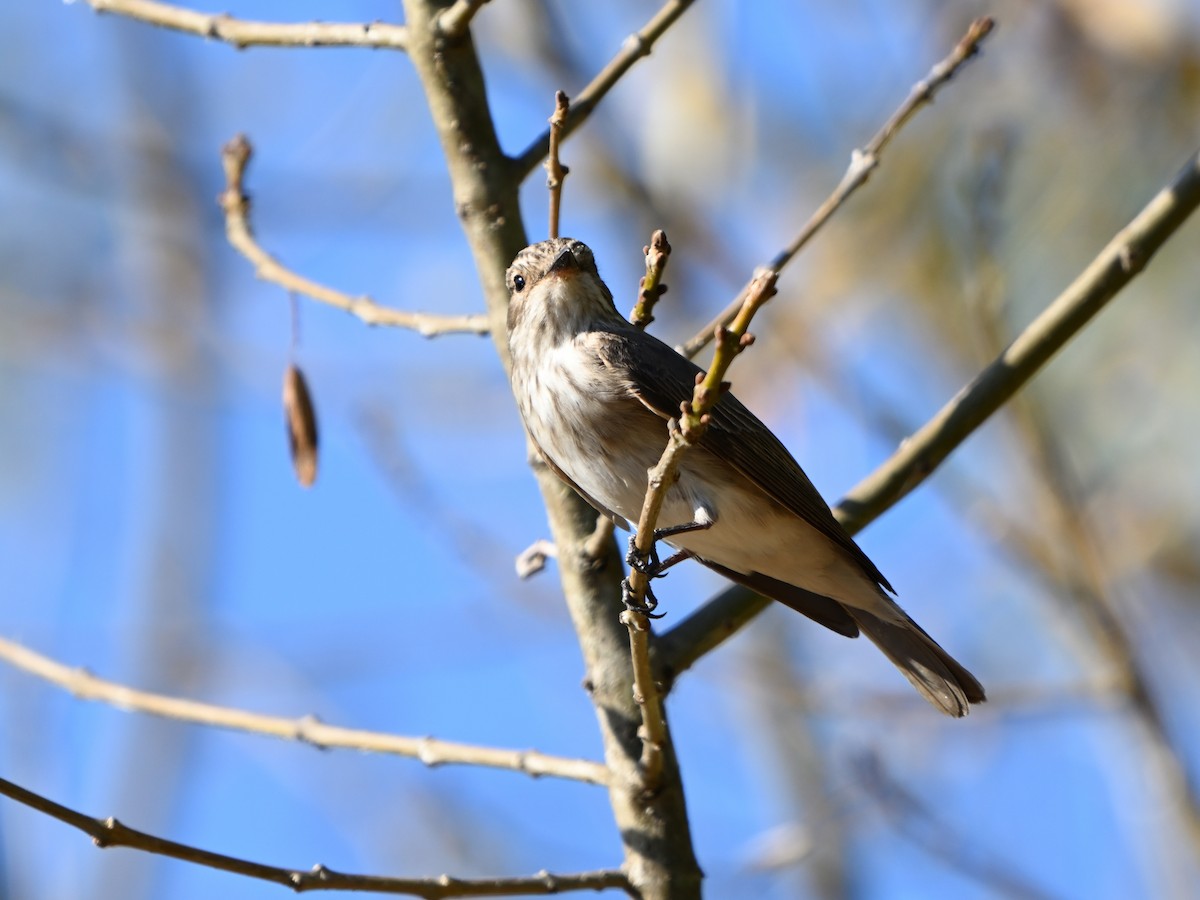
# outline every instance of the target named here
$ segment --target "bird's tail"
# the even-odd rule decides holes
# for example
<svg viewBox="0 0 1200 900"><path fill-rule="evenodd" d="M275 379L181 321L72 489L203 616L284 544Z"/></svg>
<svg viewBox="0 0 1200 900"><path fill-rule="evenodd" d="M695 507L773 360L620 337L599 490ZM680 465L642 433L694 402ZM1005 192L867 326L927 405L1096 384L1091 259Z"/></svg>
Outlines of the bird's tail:
<svg viewBox="0 0 1200 900"><path fill-rule="evenodd" d="M888 621L860 608L847 606L846 609L858 624L861 630L896 666L926 700L946 714L957 717L965 716L969 711L969 704L986 701L984 689L975 677L945 651L897 606L899 617L896 621Z"/></svg>

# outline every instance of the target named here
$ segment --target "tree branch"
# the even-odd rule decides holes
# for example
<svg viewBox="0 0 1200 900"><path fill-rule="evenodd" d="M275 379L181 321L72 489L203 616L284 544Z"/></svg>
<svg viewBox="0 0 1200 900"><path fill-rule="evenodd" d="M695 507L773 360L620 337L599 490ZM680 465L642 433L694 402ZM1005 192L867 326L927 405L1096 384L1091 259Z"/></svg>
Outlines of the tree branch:
<svg viewBox="0 0 1200 900"><path fill-rule="evenodd" d="M527 878L463 879L443 875L436 878L418 879L342 873L318 864L308 871L272 866L209 851L153 835L128 827L114 818L95 818L60 804L6 780L0 778L0 794L65 823L89 835L99 848L126 847L282 885L296 892L323 890L367 891L376 893L414 896L433 900L458 897L545 895L571 891L617 888L634 895L628 880L620 871L605 870L567 875L554 875L544 871Z"/></svg>
<svg viewBox="0 0 1200 900"><path fill-rule="evenodd" d="M879 163L882 151L908 120L923 106L931 102L936 91L978 52L979 45L994 28L993 19L987 17L975 20L949 55L933 67L928 75L911 89L908 97L863 149L853 151L849 168L833 192L811 217L794 240L748 282L731 304L678 350L689 358L694 356L750 303L764 275L777 276L782 269L866 180ZM738 630L769 605L770 601L741 588L733 588L702 608L664 636L662 644L665 675L672 678ZM651 474L651 485L638 529L639 548L648 518L652 530L661 503L662 485L671 483L677 473L678 459L673 448L683 446L683 439L673 435L667 451ZM641 596L640 573L635 571L631 576L635 599ZM716 604L726 596L737 597L736 603ZM631 625L631 644L635 649L640 645L635 640L636 629ZM681 646L688 646L686 655L679 652ZM653 707L643 706L643 712L653 711Z"/></svg>
<svg viewBox="0 0 1200 900"><path fill-rule="evenodd" d="M600 101L637 61L650 55L653 45L692 4L695 0L668 0L642 29L626 38L621 49L604 68L572 101L570 111L563 123L562 138L566 137L585 121ZM519 155L513 159L513 168L518 182L523 181L546 157L549 151L550 133L548 128Z"/></svg>
<svg viewBox="0 0 1200 900"><path fill-rule="evenodd" d="M797 238L764 269L760 269L727 309L706 328L703 339L693 338L682 352L691 357L715 337L719 341L713 363L704 379L697 384L691 405L683 408L679 428L672 428L665 451L649 476L649 483L632 547L647 560L655 542L654 529L667 492L677 479L684 452L701 438L707 425L707 414L727 387L722 381L733 358L747 344L749 322L757 310L775 291L774 285L780 271L854 191L867 180L885 146L919 107L931 101L934 92L977 52L978 45L994 27L990 17L976 20L949 56L933 68L928 77L914 86L907 99L862 151L853 153L851 165L839 186L803 228ZM641 770L648 790L655 787L660 757L659 748L666 735L658 683L653 679L648 640L649 624L644 606L650 579L635 566L629 577L628 610L621 617L629 630L631 654L634 662L635 690L643 717ZM728 616L702 639L706 650L718 645L717 634L731 635ZM669 663L665 671L671 676L679 670ZM765 607L767 601L758 599L755 612ZM741 624L752 617L743 612ZM688 624L691 619L684 622L671 633Z"/></svg>
<svg viewBox="0 0 1200 900"><path fill-rule="evenodd" d="M449 333L488 334L490 326L489 318L483 314L445 315L403 311L381 306L367 296L353 296L310 280L286 268L259 245L254 237L249 219L250 201L243 188L244 173L254 150L245 135L237 135L222 148L222 159L226 180L226 189L218 199L225 214L227 241L254 265L257 277L352 314L368 325L400 327L414 330L426 337Z"/></svg>
<svg viewBox="0 0 1200 900"><path fill-rule="evenodd" d="M629 316L630 323L643 331L654 320L653 308L668 288L664 280L665 271L671 250L665 231L658 229L652 233L650 244L643 247L646 274L639 280L639 291L635 305ZM605 515L599 515L596 521L595 529L584 548L585 555L597 559L612 540L615 528L614 521Z"/></svg>
<svg viewBox="0 0 1200 900"><path fill-rule="evenodd" d="M656 540L655 528L668 491L677 481L682 458L689 449L701 440L708 427L710 412L729 387L724 378L734 358L754 341L747 330L753 315L775 292L776 273L761 272L757 276L741 310L729 329L718 325L717 344L712 365L703 378L698 375L691 403L683 403L678 423L670 421L668 441L659 461L648 475L648 485L632 548L644 559L649 559ZM641 769L648 790L656 789L661 768L661 748L666 739L660 689L653 676L648 639L650 627L646 602L650 578L639 568L633 567L628 579L627 611L620 618L629 630L635 678L635 690L643 720Z"/></svg>
<svg viewBox="0 0 1200 900"><path fill-rule="evenodd" d="M629 316L630 323L643 330L654 321L653 309L662 295L667 292L667 286L663 280L665 269L671 250L665 231L660 229L653 232L650 244L642 248L645 259L645 274L639 282L639 291L635 305Z"/></svg>
<svg viewBox="0 0 1200 900"><path fill-rule="evenodd" d="M922 483L967 437L1033 377L1046 362L1147 265L1150 259L1200 205L1200 153L1194 154L1175 178L1103 249L1081 274L990 364L911 437L904 441L895 453L847 494L833 512L852 534L860 530ZM660 639L660 650L667 670L673 678L749 621L770 603L741 587L727 589Z"/></svg>
<svg viewBox="0 0 1200 900"><path fill-rule="evenodd" d="M566 603L578 636L586 670L585 684L595 709L609 774L609 797L624 853L623 871L644 900L671 897L698 897L701 874L695 858L678 764L669 741L665 749L662 787L654 795L644 793L637 765L641 748L636 728L641 715L634 700L627 630L619 623L621 559L611 539L603 553L589 553L597 514L543 465L533 466L545 502ZM523 174L504 162L492 119L483 78L469 32L460 42L441 41L430 24L447 4L438 0L403 0L411 38L408 51L422 83L451 177L456 208L472 251L491 318L493 340L506 370L510 368L506 323L508 291L503 274L512 259L528 243L518 204L520 181L541 160L545 150Z"/></svg>
<svg viewBox="0 0 1200 900"><path fill-rule="evenodd" d="M326 725L312 715L298 718L277 717L144 691L100 678L80 668L71 668L5 638L0 638L0 658L17 668L63 688L80 699L102 702L119 708L197 724L297 741L322 749L341 748L414 758L431 767L454 764L482 766L521 772L534 777L548 776L602 785L607 784L609 774L603 765L592 761L551 756L531 750L508 750L448 742L426 737L411 737Z"/></svg>
<svg viewBox="0 0 1200 900"><path fill-rule="evenodd" d="M865 184L873 170L879 165L881 154L892 139L920 108L931 103L936 92L957 73L962 66L977 54L980 44L993 30L994 22L989 16L974 21L949 55L933 67L925 78L914 85L906 99L885 123L864 148L852 151L850 164L838 185L810 218L791 244L779 252L766 268L778 274L859 187ZM728 306L677 350L691 359L711 340L717 326L728 324L740 310L752 283L748 283Z"/></svg>
<svg viewBox="0 0 1200 900"><path fill-rule="evenodd" d="M683 456L689 448L701 440L709 425L708 415L730 386L723 380L734 358L754 341L748 330L753 315L775 293L776 273L761 270L755 277L738 315L729 328L717 326L717 346L712 364L703 377L698 374L691 402L683 404L678 422L671 420L667 445L657 464L649 473L648 488L637 526L634 545L643 558L648 558L655 543L654 531L667 491L676 481ZM635 567L628 579L635 608L643 603L649 587L649 576Z"/></svg>
<svg viewBox="0 0 1200 900"><path fill-rule="evenodd" d="M549 200L548 237L552 239L559 237L559 228L563 185L570 168L562 165L559 154L559 147L563 124L570 108L570 102L566 94L560 90L555 94L555 110L549 120L550 126L549 154L546 163Z"/></svg>
<svg viewBox="0 0 1200 900"><path fill-rule="evenodd" d="M403 50L407 47L408 32L404 26L384 23L276 23L235 19L227 14L210 14L154 0L85 0L98 13L112 13L169 29L226 42L239 49L251 46L304 47L361 47Z"/></svg>
<svg viewBox="0 0 1200 900"><path fill-rule="evenodd" d="M452 6L447 8L438 15L435 25L440 35L445 39L452 40L460 38L466 34L471 21L482 6L490 0L457 0Z"/></svg>

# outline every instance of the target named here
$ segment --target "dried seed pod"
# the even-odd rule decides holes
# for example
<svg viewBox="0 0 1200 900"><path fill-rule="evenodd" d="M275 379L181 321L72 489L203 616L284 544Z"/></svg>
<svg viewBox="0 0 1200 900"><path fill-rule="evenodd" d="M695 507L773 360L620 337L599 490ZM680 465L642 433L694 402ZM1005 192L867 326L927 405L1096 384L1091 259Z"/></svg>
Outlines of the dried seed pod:
<svg viewBox="0 0 1200 900"><path fill-rule="evenodd" d="M290 363L285 372L283 387L283 403L288 433L290 453L296 477L302 486L309 487L314 483L317 474L318 452L318 429L313 403L304 375L296 365Z"/></svg>

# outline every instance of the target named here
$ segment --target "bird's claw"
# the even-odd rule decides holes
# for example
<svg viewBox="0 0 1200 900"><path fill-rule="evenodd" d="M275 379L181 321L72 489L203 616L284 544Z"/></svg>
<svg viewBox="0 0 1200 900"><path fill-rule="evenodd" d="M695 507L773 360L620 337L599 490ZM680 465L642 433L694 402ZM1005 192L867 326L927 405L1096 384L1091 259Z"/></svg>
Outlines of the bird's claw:
<svg viewBox="0 0 1200 900"><path fill-rule="evenodd" d="M649 578L663 577L663 566L657 552L657 545L653 544L648 552L644 553L639 549L636 543L636 535L629 537L628 549L625 560L630 567Z"/></svg>
<svg viewBox="0 0 1200 900"><path fill-rule="evenodd" d="M658 614L653 611L657 608L658 602L647 584L644 599L638 600L635 595L629 578L627 578L622 581L622 600L627 609L641 614L651 619L660 619L664 617L665 613Z"/></svg>

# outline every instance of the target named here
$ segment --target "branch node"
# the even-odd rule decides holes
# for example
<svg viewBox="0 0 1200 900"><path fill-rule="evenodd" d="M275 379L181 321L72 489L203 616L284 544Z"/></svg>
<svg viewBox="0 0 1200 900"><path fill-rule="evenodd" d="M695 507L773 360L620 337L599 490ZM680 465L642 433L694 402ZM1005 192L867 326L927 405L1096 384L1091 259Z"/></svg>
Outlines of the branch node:
<svg viewBox="0 0 1200 900"><path fill-rule="evenodd" d="M626 37L621 46L622 51L638 59L648 57L651 51L651 45L644 39L640 33L633 33Z"/></svg>
<svg viewBox="0 0 1200 900"><path fill-rule="evenodd" d="M644 613L630 609L626 609L620 613L619 618L620 622L632 631L635 631L643 633L649 631L649 621Z"/></svg>
<svg viewBox="0 0 1200 900"><path fill-rule="evenodd" d="M653 321L652 309L668 288L662 281L671 248L664 231L660 229L653 232L650 244L644 247L645 275L639 280L639 293L633 310L630 315L630 322L643 330Z"/></svg>

